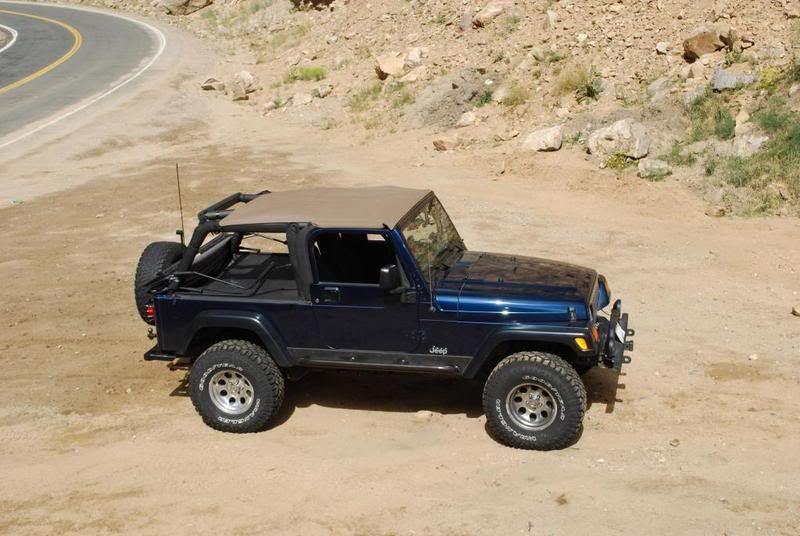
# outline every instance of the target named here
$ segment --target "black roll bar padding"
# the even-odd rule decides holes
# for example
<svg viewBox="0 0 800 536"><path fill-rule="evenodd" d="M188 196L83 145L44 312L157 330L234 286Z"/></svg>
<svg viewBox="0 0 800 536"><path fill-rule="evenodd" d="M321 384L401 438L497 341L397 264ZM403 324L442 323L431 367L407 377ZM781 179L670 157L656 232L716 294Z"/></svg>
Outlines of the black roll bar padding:
<svg viewBox="0 0 800 536"><path fill-rule="evenodd" d="M189 271L207 235L212 232L220 232L220 227L218 221L205 221L196 227L193 233L190 241L184 252L176 271L181 272L185 272Z"/></svg>

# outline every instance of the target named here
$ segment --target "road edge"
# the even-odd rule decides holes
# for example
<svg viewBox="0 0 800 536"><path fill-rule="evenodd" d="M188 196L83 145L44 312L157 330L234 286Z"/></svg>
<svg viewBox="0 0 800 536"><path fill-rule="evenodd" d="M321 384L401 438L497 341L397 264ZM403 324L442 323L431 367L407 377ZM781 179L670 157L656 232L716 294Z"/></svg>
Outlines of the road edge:
<svg viewBox="0 0 800 536"><path fill-rule="evenodd" d="M0 34L6 34L10 35L10 39L0 48L0 53L2 53L9 49L14 45L16 41L18 36L18 32L14 28L0 24Z"/></svg>

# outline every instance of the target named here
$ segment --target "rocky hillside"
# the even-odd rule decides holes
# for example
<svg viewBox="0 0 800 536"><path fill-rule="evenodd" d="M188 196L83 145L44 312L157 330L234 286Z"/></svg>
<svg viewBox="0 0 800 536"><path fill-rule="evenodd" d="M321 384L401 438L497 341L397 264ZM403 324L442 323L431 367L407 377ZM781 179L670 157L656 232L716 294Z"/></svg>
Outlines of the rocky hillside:
<svg viewBox="0 0 800 536"><path fill-rule="evenodd" d="M217 44L232 60L229 67L198 81L198 87L241 102L265 115L265 121L290 119L357 138L387 136L418 129L432 150L483 151L502 145L508 155L526 158L539 151L564 150L570 157L583 158L587 154L609 172L637 174L647 180L685 180L709 200L709 215L763 212L796 215L800 188L800 173L793 170L800 159L799 70L794 63L800 39L800 0L722 0L690 3L671 0L489 0L383 0L359 1L237 0L220 3L203 0L158 0L152 4L113 3L116 8L135 9L166 18Z"/></svg>

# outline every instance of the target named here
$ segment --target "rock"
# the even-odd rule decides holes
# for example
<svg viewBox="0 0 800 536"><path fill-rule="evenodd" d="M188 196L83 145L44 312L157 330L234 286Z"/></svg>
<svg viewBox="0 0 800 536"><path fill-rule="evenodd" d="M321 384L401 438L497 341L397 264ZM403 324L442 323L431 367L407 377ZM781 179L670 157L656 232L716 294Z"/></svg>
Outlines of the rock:
<svg viewBox="0 0 800 536"><path fill-rule="evenodd" d="M308 104L312 102L313 98L311 94L305 93L295 93L292 98L292 106L303 106Z"/></svg>
<svg viewBox="0 0 800 536"><path fill-rule="evenodd" d="M697 61L701 56L724 49L726 45L720 37L719 32L713 31L703 31L685 40L683 44L684 50L684 57L687 61L692 62Z"/></svg>
<svg viewBox="0 0 800 536"><path fill-rule="evenodd" d="M799 91L800 93L800 84L795 83L790 86L788 91L788 95L791 97L795 96Z"/></svg>
<svg viewBox="0 0 800 536"><path fill-rule="evenodd" d="M461 128L471 126L475 124L477 120L477 117L475 113L471 111L468 111L463 113L455 125L457 128Z"/></svg>
<svg viewBox="0 0 800 536"><path fill-rule="evenodd" d="M640 178L651 179L657 179L665 177L672 174L672 170L668 163L662 160L648 158L639 162L638 167L638 175Z"/></svg>
<svg viewBox="0 0 800 536"><path fill-rule="evenodd" d="M257 80L255 76L248 71L242 70L237 73L233 78L232 85L236 86L240 86L247 94L254 92L257 88Z"/></svg>
<svg viewBox="0 0 800 536"><path fill-rule="evenodd" d="M422 60L422 49L418 47L408 48L405 58L404 62L405 66L410 67L414 67L420 64Z"/></svg>
<svg viewBox="0 0 800 536"><path fill-rule="evenodd" d="M670 46L668 42L661 41L663 42L658 42L656 45L656 50L657 54L662 55L667 55L669 51Z"/></svg>
<svg viewBox="0 0 800 536"><path fill-rule="evenodd" d="M738 137L742 136L748 133L754 129L754 125L750 121L751 117L749 113L743 108L737 115L735 119L736 124L735 129L735 136Z"/></svg>
<svg viewBox="0 0 800 536"><path fill-rule="evenodd" d="M312 96L318 98L324 98L328 96L332 93L334 86L331 84L323 84L315 88L314 88L312 92Z"/></svg>
<svg viewBox="0 0 800 536"><path fill-rule="evenodd" d="M737 89L755 82L755 76L751 74L731 69L717 69L712 78L712 86L715 91L719 91Z"/></svg>
<svg viewBox="0 0 800 536"><path fill-rule="evenodd" d="M753 353L748 356L748 358L749 360L754 361L759 359L759 355L755 353Z"/></svg>
<svg viewBox="0 0 800 536"><path fill-rule="evenodd" d="M473 26L473 22L472 13L467 12L462 15L460 22L460 29L464 32L471 30Z"/></svg>
<svg viewBox="0 0 800 536"><path fill-rule="evenodd" d="M207 79L206 81L201 84L201 89L208 91L225 91L225 84L222 82L212 77Z"/></svg>
<svg viewBox="0 0 800 536"><path fill-rule="evenodd" d="M564 129L563 125L558 125L553 127L536 130L528 134L523 143L523 148L532 151L543 152L558 151L562 146Z"/></svg>
<svg viewBox="0 0 800 536"><path fill-rule="evenodd" d="M769 140L769 136L759 133L750 133L734 139L733 146L733 151L736 156L743 158L747 158L752 156L760 150Z"/></svg>
<svg viewBox="0 0 800 536"><path fill-rule="evenodd" d="M705 211L705 215L711 217L715 217L717 218L726 216L726 209L723 207L710 207Z"/></svg>
<svg viewBox="0 0 800 536"><path fill-rule="evenodd" d="M428 422L433 418L434 414L433 412L426 410L421 410L416 412L414 416L414 420L421 422Z"/></svg>
<svg viewBox="0 0 800 536"><path fill-rule="evenodd" d="M576 40L577 44L582 47L585 46L586 43L588 39L588 34L582 33L581 33L577 35Z"/></svg>
<svg viewBox="0 0 800 536"><path fill-rule="evenodd" d="M651 101L657 101L667 96L669 93L672 86L672 81L667 78L659 78L648 85L647 90L647 94Z"/></svg>
<svg viewBox="0 0 800 536"><path fill-rule="evenodd" d="M792 309L792 315L797 316L795 317L800 317L800 305L796 306L795 305Z"/></svg>
<svg viewBox="0 0 800 536"><path fill-rule="evenodd" d="M214 0L161 0L160 5L169 15L188 15L212 4Z"/></svg>
<svg viewBox="0 0 800 536"><path fill-rule="evenodd" d="M543 26L544 30L555 30L558 20L558 16L556 12L551 10L546 10Z"/></svg>
<svg viewBox="0 0 800 536"><path fill-rule="evenodd" d="M239 84L232 84L230 88L229 93L233 101L237 101L248 100L248 95L243 86Z"/></svg>
<svg viewBox="0 0 800 536"><path fill-rule="evenodd" d="M681 446L680 445L680 440L676 438L674 438L669 442L670 446L675 447Z"/></svg>
<svg viewBox="0 0 800 536"><path fill-rule="evenodd" d="M399 79L402 82L408 82L412 83L415 82L423 76L424 76L428 69L424 66L418 66L410 71Z"/></svg>
<svg viewBox="0 0 800 536"><path fill-rule="evenodd" d="M455 140L450 138L439 138L432 141L434 148L438 151L448 151L456 149L459 143Z"/></svg>
<svg viewBox="0 0 800 536"><path fill-rule="evenodd" d="M589 136L587 144L588 151L592 154L600 157L604 160L613 155L620 154L636 160L646 157L649 152L649 140L647 136L645 126L629 118L618 121L607 127L596 130Z"/></svg>
<svg viewBox="0 0 800 536"><path fill-rule="evenodd" d="M393 53L388 53L377 57L375 69L379 79L383 80L390 76L400 76L403 74L405 66L405 59L403 54Z"/></svg>
<svg viewBox="0 0 800 536"><path fill-rule="evenodd" d="M475 15L472 22L474 27L479 28L487 26L490 23L498 16L514 4L514 0L491 0L484 8Z"/></svg>

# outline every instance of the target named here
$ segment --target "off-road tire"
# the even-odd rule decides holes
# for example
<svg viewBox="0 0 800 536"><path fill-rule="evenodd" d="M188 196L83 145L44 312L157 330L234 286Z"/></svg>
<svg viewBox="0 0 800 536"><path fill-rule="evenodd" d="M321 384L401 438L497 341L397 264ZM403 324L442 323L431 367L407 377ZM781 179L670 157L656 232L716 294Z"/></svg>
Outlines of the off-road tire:
<svg viewBox="0 0 800 536"><path fill-rule="evenodd" d="M542 352L521 352L505 358L495 367L486 382L483 392L483 406L490 434L501 443L514 448L538 450L552 450L564 448L572 444L581 432L583 416L586 408L586 393L582 381L574 368L560 357ZM516 423L517 419L509 415L508 401L519 386L528 383L538 385L550 392L557 407L553 421L540 431L527 429Z"/></svg>
<svg viewBox="0 0 800 536"><path fill-rule="evenodd" d="M195 409L207 425L220 431L238 433L250 433L263 430L278 413L284 397L284 380L280 370L264 348L248 341L236 340L226 340L214 344L202 353L192 365L189 378L189 393ZM237 371L246 377L253 389L253 403L245 413L238 415L232 415L221 410L212 400L210 382L217 372L226 370Z"/></svg>
<svg viewBox="0 0 800 536"><path fill-rule="evenodd" d="M152 298L149 292L151 289L149 285L152 280L161 275L172 265L182 257L184 249L180 243L168 242L155 242L148 245L140 256L135 275L134 286L134 291L137 310L144 321L149 324L153 324L153 320L148 318L146 314L146 307Z"/></svg>

